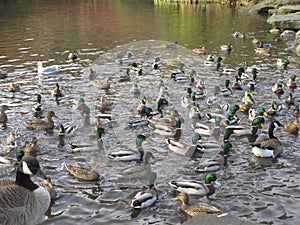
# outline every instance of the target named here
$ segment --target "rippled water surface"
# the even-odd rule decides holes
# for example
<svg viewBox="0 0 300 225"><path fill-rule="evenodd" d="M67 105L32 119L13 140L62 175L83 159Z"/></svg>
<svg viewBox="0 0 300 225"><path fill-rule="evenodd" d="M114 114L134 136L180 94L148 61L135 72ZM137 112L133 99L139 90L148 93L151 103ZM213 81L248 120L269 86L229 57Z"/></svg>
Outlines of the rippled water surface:
<svg viewBox="0 0 300 225"><path fill-rule="evenodd" d="M40 224L179 224L187 219L180 213L178 203L173 201L168 182L173 178L203 179L204 174L194 172L194 168L201 163L201 159L192 159L170 152L163 137L153 134L153 130L148 127L132 129L128 128L128 121L137 116L136 109L143 95L147 97L147 104L155 108L159 90L160 76L164 77L169 86L169 104L165 109L166 117L171 109L176 108L184 118L181 140L189 143L192 132L191 123L196 122L188 118L188 110L180 106L180 98L188 84L176 83L170 79L172 68L169 61L180 56L185 65L185 70L194 69L196 81L204 78L208 97L212 95L213 86L217 84L223 87L225 79L233 80L232 76L221 75L203 65L206 56L198 56L191 52L193 48L205 45L212 54L223 57L222 68L236 68L243 65L244 60L260 69L258 86L254 93L257 109L261 106L269 108L273 100L284 102L288 94L287 88L281 98L272 93L271 87L281 78L285 83L292 74L299 75L299 60L290 49L293 43L277 41L278 37L268 33L270 28L263 17L241 13L224 5L216 5L164 4L159 1L114 1L50 1L32 1L25 3L17 1L4 1L0 3L0 69L8 72L8 78L1 79L0 102L11 107L7 112L9 120L7 130L0 130L0 135L3 140L15 129L19 129L23 139L27 141L33 136L37 136L42 150L38 158L45 173L51 177L59 196L44 217ZM259 159L251 155L251 147L246 139L232 138L233 148L227 167L216 173L222 185L210 200L193 198L193 202L202 201L209 202L234 216L243 220L269 224L300 224L298 209L300 205L299 148L298 135L292 135L281 128L274 133L284 144L284 153L277 160ZM95 139L94 130L94 117L98 112L96 108L98 98L103 95L114 104L111 114L115 115L113 121L105 125L107 132L104 136L104 151L86 148L81 151L75 151L68 147L68 143L75 142L91 143ZM111 152L135 146L135 136L142 133L148 137L144 145L145 150L152 152L156 159L150 166L141 169L140 164L112 161L106 157ZM24 121L34 119L31 108L35 103L36 94L41 94L45 111L54 110L58 118L54 118L56 127L52 135L42 131L35 132L25 128ZM135 193L145 187L150 169L158 174L156 186L160 194L159 199L154 206L140 212L130 208L130 202ZM64 169L64 164L88 165L95 157L104 165L96 170L102 175L98 181L84 182L74 178ZM132 73L130 81L120 82L120 76L125 74L126 66L120 65L118 59L131 52L145 73L141 76ZM91 126L83 126L81 114L72 106L81 94L85 95L87 104L91 110ZM76 123L79 127L72 137L66 137L64 146L59 145L57 125L71 122ZM88 76L90 67L96 70L98 79L110 76L111 89L105 91L92 86ZM272 44L272 55L256 55L251 41L253 36ZM45 66L57 64L61 67L60 72L49 75L37 75L37 61L43 61ZM65 95L60 101L56 102L50 93L58 82ZM221 100L225 102L240 104L244 92L235 91L231 97ZM276 67L276 58L288 58L290 62L289 70L281 70ZM138 80L141 87L141 96L135 96L129 91L134 80ZM284 115L276 118L284 123L291 117L292 109L285 108ZM7 92L8 86L13 83L19 83L22 91L14 93ZM231 42L234 50L229 54L220 50L220 45ZM72 50L78 52L80 59L74 62L67 60L68 53ZM230 35L237 30L249 35L246 39L235 39ZM162 66L161 70L153 70L152 63L157 56L161 58ZM216 110L206 106L205 101L200 101L200 108L204 113ZM13 156L15 151L9 151L3 146L0 150L2 156ZM129 167L139 172L124 175L120 172ZM2 170L1 177L14 177L14 173ZM250 124L246 116L240 113L244 125ZM176 41L180 44L177 48L165 48ZM261 133L267 134L267 129L263 129ZM204 118L201 122L208 123Z"/></svg>

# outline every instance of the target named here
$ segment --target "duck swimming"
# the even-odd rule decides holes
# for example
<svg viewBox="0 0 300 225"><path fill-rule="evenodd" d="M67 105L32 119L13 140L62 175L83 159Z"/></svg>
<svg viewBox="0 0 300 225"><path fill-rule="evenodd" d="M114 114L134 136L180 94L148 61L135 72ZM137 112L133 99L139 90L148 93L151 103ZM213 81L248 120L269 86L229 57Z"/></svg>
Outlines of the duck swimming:
<svg viewBox="0 0 300 225"><path fill-rule="evenodd" d="M43 67L43 64L40 60L37 64L38 66L38 74L50 75L51 74L56 72L61 68L57 65L53 65L48 67Z"/></svg>
<svg viewBox="0 0 300 225"><path fill-rule="evenodd" d="M6 224L35 224L37 221L46 211L49 208L51 199L48 191L44 188L36 184L30 179L30 175L35 175L39 176L44 179L47 179L46 175L42 172L39 163L36 158L31 156L26 156L28 157L23 157L18 166L16 173L16 179L15 181L8 179L0 179L0 196L2 196L0 199L0 219L1 223ZM16 214L16 209L18 210Z"/></svg>
<svg viewBox="0 0 300 225"><path fill-rule="evenodd" d="M27 128L36 129L42 129L49 130L54 128L54 121L52 119L53 117L57 118L56 114L52 111L49 111L47 114L47 121L38 119L40 120L25 121L25 124Z"/></svg>

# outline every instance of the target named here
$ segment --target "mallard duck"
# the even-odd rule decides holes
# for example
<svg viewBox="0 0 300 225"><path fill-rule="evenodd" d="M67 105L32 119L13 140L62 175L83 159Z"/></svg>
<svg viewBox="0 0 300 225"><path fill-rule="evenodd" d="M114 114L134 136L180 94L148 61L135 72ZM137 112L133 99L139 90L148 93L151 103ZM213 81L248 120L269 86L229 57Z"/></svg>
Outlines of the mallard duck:
<svg viewBox="0 0 300 225"><path fill-rule="evenodd" d="M246 34L241 32L236 31L236 32L231 35L235 38L246 38Z"/></svg>
<svg viewBox="0 0 300 225"><path fill-rule="evenodd" d="M144 153L143 146L142 148L142 144L146 139L147 138L143 135L137 135L136 140L136 148L132 150L122 150L115 152L110 153L108 156L111 159L119 161L142 161Z"/></svg>
<svg viewBox="0 0 300 225"><path fill-rule="evenodd" d="M252 44L257 45L260 41L255 37L253 37L252 42L251 40Z"/></svg>
<svg viewBox="0 0 300 225"><path fill-rule="evenodd" d="M36 99L37 103L33 106L32 105L32 110L34 113L36 117L40 117L41 114L44 110L44 108L41 102L42 98L43 97L39 94L38 94Z"/></svg>
<svg viewBox="0 0 300 225"><path fill-rule="evenodd" d="M276 63L278 68L280 68L287 69L289 64L289 60L287 59L277 59Z"/></svg>
<svg viewBox="0 0 300 225"><path fill-rule="evenodd" d="M196 94L195 92L191 92L193 93L189 94L189 96L185 96L185 95L181 97L181 106L184 108L189 108L193 106L195 102L196 98Z"/></svg>
<svg viewBox="0 0 300 225"><path fill-rule="evenodd" d="M220 46L221 50L226 51L229 53L231 52L232 48L232 47L231 43L226 44L228 45L222 45Z"/></svg>
<svg viewBox="0 0 300 225"><path fill-rule="evenodd" d="M101 96L100 95L98 104L97 108L102 114L112 110L113 104L112 102L108 102L105 97L106 96Z"/></svg>
<svg viewBox="0 0 300 225"><path fill-rule="evenodd" d="M57 100L62 97L63 97L63 94L58 83L56 83L55 87L52 92L52 96L54 96L56 100Z"/></svg>
<svg viewBox="0 0 300 225"><path fill-rule="evenodd" d="M195 124L193 127L194 127L194 132L202 136L202 135L207 136L214 136L220 134L220 127L221 117L217 116L215 118L215 123L213 127L210 127L205 124L197 122Z"/></svg>
<svg viewBox="0 0 300 225"><path fill-rule="evenodd" d="M143 209L151 206L155 203L158 198L158 193L154 186L154 183L157 176L156 173L152 172L150 175L149 181L148 188L147 190L136 193L131 202L131 207L137 209Z"/></svg>
<svg viewBox="0 0 300 225"><path fill-rule="evenodd" d="M11 84L8 88L8 92L20 92L20 85L16 83L15 84Z"/></svg>
<svg viewBox="0 0 300 225"><path fill-rule="evenodd" d="M204 182L203 182L196 180L173 180L169 182L169 185L173 187L176 191L182 192L193 195L202 196L206 196L208 197L214 194L215 190L215 186L214 185L220 186L220 184L217 180L217 178L215 174L209 173L205 176Z"/></svg>
<svg viewBox="0 0 300 225"><path fill-rule="evenodd" d="M231 87L231 89L236 90L243 90L243 85L240 78L237 76L236 75L233 83Z"/></svg>
<svg viewBox="0 0 300 225"><path fill-rule="evenodd" d="M77 151L90 151L99 150L103 150L103 144L102 135L107 132L106 131L103 127L98 127L96 130L96 143L79 143L73 142L69 144L71 148Z"/></svg>
<svg viewBox="0 0 300 225"><path fill-rule="evenodd" d="M216 154L213 158L211 158L210 153L213 153L214 155L214 152L206 151L204 151L208 153L209 157L208 159L203 158L203 157L207 155L203 154L203 156L201 159L199 167L196 167L195 170L197 172L202 172L200 173L206 172L204 173L211 172L215 172L219 170L223 167L227 165L227 157L229 153L231 148L232 148L232 145L229 141L225 143L222 150ZM215 149L218 150L219 148Z"/></svg>
<svg viewBox="0 0 300 225"><path fill-rule="evenodd" d="M176 117L179 117L180 115L177 110L171 110L170 113L170 118L161 118L161 117L157 119L153 119L153 118L148 119L148 120L151 124L155 126L156 125L160 125L170 127L176 127Z"/></svg>
<svg viewBox="0 0 300 225"><path fill-rule="evenodd" d="M246 113L248 113L249 109L255 104L255 101L252 94L251 90L249 90L245 92L245 97L243 99L244 103L240 104L239 107L239 111Z"/></svg>
<svg viewBox="0 0 300 225"><path fill-rule="evenodd" d="M162 65L160 61L160 58L158 57L156 57L152 65L152 68L156 70L161 69Z"/></svg>
<svg viewBox="0 0 300 225"><path fill-rule="evenodd" d="M52 201L56 200L57 196L57 193L53 186L52 182L50 177L47 177L49 178L43 180L42 185L45 189L49 192L51 201Z"/></svg>
<svg viewBox="0 0 300 225"><path fill-rule="evenodd" d="M239 124L241 120L242 119L238 117L234 112L230 111L226 116L226 120L225 121L227 125L230 125Z"/></svg>
<svg viewBox="0 0 300 225"><path fill-rule="evenodd" d="M189 113L189 115L188 113L190 119L201 119L205 116L204 115L200 110L199 104L194 104L194 106L190 108Z"/></svg>
<svg viewBox="0 0 300 225"><path fill-rule="evenodd" d="M47 179L46 175L42 172L39 163L36 158L31 156L26 156L28 157L23 157L18 166L16 173L16 180L14 181L10 179L0 179L0 195L6 198L0 198L0 211L1 223L6 224L36 224L37 220L46 212L50 205L51 198L49 192L44 188L32 182L29 175L35 175L39 176L44 179ZM18 210L16 214L16 209Z"/></svg>
<svg viewBox="0 0 300 225"><path fill-rule="evenodd" d="M7 138L6 137L5 144L4 142L6 148L10 149L14 149L21 146L22 145L19 139L20 139L20 136L18 130L14 131L13 130Z"/></svg>
<svg viewBox="0 0 300 225"><path fill-rule="evenodd" d="M283 151L283 146L282 144L277 137L275 137L273 133L275 128L283 125L279 122L280 121L275 120L270 123L268 131L268 138L258 139L256 140L254 144L252 144L252 152L255 156L264 158L267 157L271 157L275 158L279 156Z"/></svg>
<svg viewBox="0 0 300 225"><path fill-rule="evenodd" d="M178 193L180 194L176 196L178 197L173 198L173 200L179 200L182 202L181 209L183 212L190 216L192 216L204 214L214 214L218 216L219 217L227 215L227 213L223 213L222 211L215 207L211 205L204 203L200 203L190 206L189 203L189 197L187 193Z"/></svg>
<svg viewBox="0 0 300 225"><path fill-rule="evenodd" d="M264 127L263 121L264 123L264 121L258 118L257 118L253 120L250 127L242 126L232 126L232 125L225 128L229 128L233 129L233 134L236 136L256 136L257 133L259 128Z"/></svg>
<svg viewBox="0 0 300 225"><path fill-rule="evenodd" d="M204 55L208 54L208 51L206 47L204 46L200 48L196 48L192 50L193 52L199 55Z"/></svg>
<svg viewBox="0 0 300 225"><path fill-rule="evenodd" d="M253 110L253 108L249 109L248 113L248 117L251 122L255 119L258 118L266 117L268 115L265 109L266 108L260 107L257 112L254 108Z"/></svg>
<svg viewBox="0 0 300 225"><path fill-rule="evenodd" d="M25 121L25 124L27 128L36 129L44 129L49 130L54 128L54 121L52 119L53 117L57 118L56 114L52 111L49 111L47 114L47 121L43 120L37 120Z"/></svg>
<svg viewBox="0 0 300 225"><path fill-rule="evenodd" d="M287 84L287 88L288 86L290 90L295 90L297 87L297 85L295 81L296 79L296 75L292 75L289 79Z"/></svg>
<svg viewBox="0 0 300 225"><path fill-rule="evenodd" d="M5 111L9 109L10 108L6 105L1 105L0 108L0 122L2 125L2 129L6 129L7 127L7 123L8 119L7 115Z"/></svg>
<svg viewBox="0 0 300 225"><path fill-rule="evenodd" d="M60 68L61 67L57 65L53 65L48 67L43 67L43 63L40 61L37 63L38 67L38 74L42 74L47 75L57 72Z"/></svg>
<svg viewBox="0 0 300 225"><path fill-rule="evenodd" d="M99 161L95 160L90 160L92 161L91 165L92 163L91 167L79 166L77 166L69 164L65 164L65 167L68 172L73 176L82 180L87 181L91 181L98 180L100 175L96 170L96 166L98 166L102 167L102 165Z"/></svg>
<svg viewBox="0 0 300 225"><path fill-rule="evenodd" d="M293 134L297 134L299 130L299 121L297 117L296 119L295 119L292 121L287 121L284 125L285 130L286 130Z"/></svg>
<svg viewBox="0 0 300 225"><path fill-rule="evenodd" d="M170 127L163 125L159 125L161 124L154 125L154 133L158 134L162 136L168 137L172 137L176 139L178 139L181 135L181 128L182 118L176 118L176 125L174 129L174 127Z"/></svg>
<svg viewBox="0 0 300 225"><path fill-rule="evenodd" d="M32 137L30 141L26 146L24 150L25 154L26 155L30 155L34 157L38 156L37 155L40 151L40 146L39 148L38 142L36 137Z"/></svg>
<svg viewBox="0 0 300 225"><path fill-rule="evenodd" d="M107 77L101 80L96 79L91 81L92 85L95 87L102 89L109 89L110 87L110 79L111 78Z"/></svg>
<svg viewBox="0 0 300 225"><path fill-rule="evenodd" d="M64 124L59 124L59 135L66 136L73 136L75 131L78 129L78 125L77 124L69 123L65 123L67 124L62 125Z"/></svg>
<svg viewBox="0 0 300 225"><path fill-rule="evenodd" d="M96 71L92 68L90 68L88 75L89 80L95 80L96 78Z"/></svg>
<svg viewBox="0 0 300 225"><path fill-rule="evenodd" d="M282 81L278 81L272 88L273 93L280 95L281 95L284 93L283 86L284 88L284 83Z"/></svg>
<svg viewBox="0 0 300 225"><path fill-rule="evenodd" d="M195 151L200 150L198 151L202 151L202 149L198 149L198 140L202 139L200 138L202 137L198 134L193 134L192 139L192 144L188 144L184 143L174 140L170 139L166 139L166 142L168 146L169 150L170 150L178 154L179 154L190 157L194 155Z"/></svg>
<svg viewBox="0 0 300 225"><path fill-rule="evenodd" d="M220 94L220 93L221 90L219 86L215 86L213 90L213 96L207 98L206 103L208 106L212 106L217 104L220 103L220 98L216 95Z"/></svg>
<svg viewBox="0 0 300 225"><path fill-rule="evenodd" d="M141 101L138 106L137 109L138 114L142 117L141 118L145 117L146 113L146 109L149 107L146 106L147 98L144 96L141 100Z"/></svg>
<svg viewBox="0 0 300 225"><path fill-rule="evenodd" d="M288 100L287 98L285 102L287 105L289 109L291 105L299 106L300 104L300 98L296 96L292 96L294 95L290 92L289 91Z"/></svg>
<svg viewBox="0 0 300 225"><path fill-rule="evenodd" d="M136 96L141 94L140 86L137 80L134 80L133 84L130 90L130 93L132 93Z"/></svg>
<svg viewBox="0 0 300 225"><path fill-rule="evenodd" d="M268 110L267 108L267 114L271 116L274 116L283 114L284 104L282 103L277 104L277 102L275 101L273 101L271 106Z"/></svg>
<svg viewBox="0 0 300 225"><path fill-rule="evenodd" d="M25 154L23 150L19 150L17 151L16 152L16 158L13 158L0 156L0 168L2 173L8 173L13 171L17 168L19 163ZM1 180L0 183L1 185Z"/></svg>
<svg viewBox="0 0 300 225"><path fill-rule="evenodd" d="M188 95L189 97L194 91L195 95L195 99L202 99L206 97L206 95L204 91L202 90L206 87L204 87L204 82L203 84L199 84L200 86L199 85L199 90L194 90L190 87L186 88L186 92ZM201 89L200 87L201 85Z"/></svg>
<svg viewBox="0 0 300 225"><path fill-rule="evenodd" d="M270 54L271 53L271 49L270 48L258 47L256 48L255 49L255 53L260 54Z"/></svg>
<svg viewBox="0 0 300 225"><path fill-rule="evenodd" d="M230 82L229 78L228 80L227 78L225 81L225 88L222 88L220 92L220 95L221 93L224 97L228 97L228 96L232 95L233 92L232 91L230 87L229 88Z"/></svg>
<svg viewBox="0 0 300 225"><path fill-rule="evenodd" d="M76 61L74 60L78 59L78 56L76 52L74 51L72 52L70 52L68 56L68 59L71 60Z"/></svg>

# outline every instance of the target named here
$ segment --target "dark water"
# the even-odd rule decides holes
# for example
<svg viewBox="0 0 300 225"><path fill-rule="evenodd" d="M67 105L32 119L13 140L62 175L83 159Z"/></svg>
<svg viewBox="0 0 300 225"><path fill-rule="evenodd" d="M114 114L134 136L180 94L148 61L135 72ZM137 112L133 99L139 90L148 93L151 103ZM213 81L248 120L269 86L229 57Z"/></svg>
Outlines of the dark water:
<svg viewBox="0 0 300 225"><path fill-rule="evenodd" d="M154 135L150 128L128 129L127 122L136 115L136 108L142 96L136 97L129 92L134 78L139 81L142 92L148 99L147 104L154 106L159 89L159 76L164 76L170 87L169 105L166 109L166 113L175 107L185 118L181 140L189 142L192 131L191 122L187 115L187 110L179 106L184 84L178 84L169 79L170 71L167 61L180 55L188 70L192 68L196 70L196 80L204 79L207 87L207 95L212 95L212 89L215 84L223 85L228 76L220 76L203 65L204 56L196 56L189 50L201 46L206 46L210 52L223 57L223 67L236 68L242 65L244 60L260 68L259 79L260 83L254 94L257 103L256 107L270 107L272 100L284 102L288 93L288 89L280 99L271 92L271 88L279 78L286 82L291 74L299 75L299 63L293 52L289 51L290 43L274 41L277 37L267 32L270 28L263 17L241 13L224 5L212 4L203 5L177 4L166 4L159 1L110 1L105 1L10 1L1 1L0 6L0 68L8 72L8 78L1 80L1 91L0 103L10 105L8 128L0 132L2 139L6 138L12 130L18 128L24 140L29 140L33 135L37 136L42 150L39 159L46 174L50 175L58 193L58 198L49 210L41 224L180 224L185 219L178 209L179 205L171 200L170 189L167 183L174 178L203 179L203 174L195 173L194 168L199 164L199 160L192 160L169 152L163 137ZM251 148L246 139L233 138L234 147L227 168L216 173L223 187L218 188L210 203L243 220L269 224L298 224L300 220L297 210L300 206L299 179L299 150L298 137L280 129L275 133L284 144L284 153L276 160L262 160L251 156ZM75 122L80 126L73 137L66 138L65 142L93 142L93 127L84 127L79 112L74 109L73 100L78 99L80 94L85 94L87 104L91 108L92 124L97 113L96 104L98 95L104 95L115 104L112 112L115 116L114 121L106 126L107 132L104 137L105 148L103 152L87 149L78 152L58 145L57 129L51 134L29 131L22 122L34 118L31 111L38 93L43 96L45 111L54 110L59 118L54 120L57 127L59 123ZM119 175L121 170L130 166L136 169L141 168L133 163L121 163L108 160L106 155L110 152L126 148L133 148L135 144L135 136L141 133L146 134L148 140L144 145L145 149L151 151L157 159L150 169L158 174L156 185L160 192L160 198L154 206L141 212L131 210L130 205L132 197L147 184L145 178L149 170L142 169L133 175ZM91 158L98 158L104 166L96 169L101 175L101 179L95 182L83 182L71 177L64 168L65 163L88 165ZM132 75L131 81L119 83L119 75L125 73L126 67L118 65L117 54L132 52L134 57L143 65L144 76ZM89 67L96 69L98 78L111 76L111 86L108 91L100 90L92 86L88 78ZM272 56L255 54L251 39L252 35L272 45ZM43 61L45 66L56 64L62 67L59 73L47 76L38 76L36 62ZM57 105L50 93L56 82L60 84L65 95ZM279 70L276 66L276 58L287 58L290 62L289 70ZM232 103L240 103L244 92L234 92L233 96L222 101ZM155 71L150 68L155 57L160 57L164 66L161 70ZM80 59L73 63L66 59L70 50L78 51ZM21 93L10 93L6 90L11 83L20 83ZM231 42L234 50L229 55L220 50L220 45ZM245 39L235 39L230 35L236 31L244 32L249 36ZM175 50L165 48L168 43L164 41L173 42L177 41L181 47ZM291 110L285 109L285 115L276 118L284 123L290 116ZM1 149L1 155L13 156L14 152L8 152L4 145ZM211 112L204 102L200 102L203 112ZM240 113L242 124L248 124L247 117ZM145 56L144 51L150 45L151 54ZM152 39L161 41L142 41ZM209 201L203 198L198 201Z"/></svg>

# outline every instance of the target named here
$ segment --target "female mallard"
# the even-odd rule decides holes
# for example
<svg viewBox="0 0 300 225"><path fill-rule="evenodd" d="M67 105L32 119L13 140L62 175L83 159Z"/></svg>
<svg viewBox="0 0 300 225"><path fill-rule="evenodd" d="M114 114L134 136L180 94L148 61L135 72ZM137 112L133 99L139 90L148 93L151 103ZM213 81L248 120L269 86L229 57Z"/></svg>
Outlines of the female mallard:
<svg viewBox="0 0 300 225"><path fill-rule="evenodd" d="M113 106L113 103L107 101L105 97L106 96L100 96L97 109L102 113L106 113L107 111L111 111Z"/></svg>
<svg viewBox="0 0 300 225"><path fill-rule="evenodd" d="M37 175L44 179L48 179L42 171L38 162L36 158L31 156L26 156L28 157L23 157L18 166L16 173L16 179L15 181L8 179L0 179L0 196L6 196L0 198L0 217L1 223L6 224L35 224L39 218L41 216L46 212L50 205L50 195L48 191L44 188L32 182L29 175Z"/></svg>
<svg viewBox="0 0 300 225"><path fill-rule="evenodd" d="M175 152L175 153L190 157L194 155L195 151L197 151L198 150L198 140L202 139L200 138L202 137L198 134L194 134L192 137L192 144L188 144L177 141L171 139L167 139L166 142L168 145L169 150ZM199 149L200 152L202 149Z"/></svg>
<svg viewBox="0 0 300 225"><path fill-rule="evenodd" d="M275 120L271 122L269 126L268 133L269 137L267 138L260 139L256 140L254 144L252 146L252 152L255 156L260 157L271 157L275 158L279 156L283 151L283 146L282 144L277 137L274 136L273 132L276 127L281 126L282 126L282 124L276 120Z"/></svg>
<svg viewBox="0 0 300 225"><path fill-rule="evenodd" d="M118 161L142 161L144 153L143 146L142 148L142 144L146 139L147 138L143 135L137 135L136 140L136 148L132 150L122 150L115 152L110 153L108 156L111 159Z"/></svg>
<svg viewBox="0 0 300 225"><path fill-rule="evenodd" d="M204 46L200 48L196 48L192 50L195 54L201 55L205 55L208 54L208 51L206 47Z"/></svg>
<svg viewBox="0 0 300 225"><path fill-rule="evenodd" d="M111 78L107 77L101 80L95 79L91 81L92 85L95 87L102 89L109 89L110 87L110 79Z"/></svg>
<svg viewBox="0 0 300 225"><path fill-rule="evenodd" d="M10 108L6 105L1 105L0 108L0 122L2 125L2 129L6 129L7 127L7 123L8 119L7 115L5 111L9 109Z"/></svg>
<svg viewBox="0 0 300 225"><path fill-rule="evenodd" d="M151 206L155 203L158 198L158 193L154 186L154 183L157 176L156 173L152 172L150 175L149 181L148 188L147 190L136 193L131 202L131 207L137 209L143 209Z"/></svg>
<svg viewBox="0 0 300 225"><path fill-rule="evenodd" d="M91 165L92 163L91 167L79 166L77 166L69 164L65 164L65 167L70 174L75 177L85 181L93 181L99 179L99 174L96 170L96 166L102 166L102 164L96 160L90 160L92 161Z"/></svg>
<svg viewBox="0 0 300 225"><path fill-rule="evenodd" d="M172 199L175 200L179 200L182 202L181 209L183 212L190 216L192 216L204 214L214 214L220 217L227 215L227 213L223 213L222 211L215 207L211 205L204 203L200 203L190 206L189 203L189 197L187 193L178 193L180 194L176 197Z"/></svg>
<svg viewBox="0 0 300 225"><path fill-rule="evenodd" d="M243 85L240 78L237 76L236 75L233 83L231 87L231 89L236 90L243 90Z"/></svg>
<svg viewBox="0 0 300 225"><path fill-rule="evenodd" d="M52 92L52 96L54 96L56 100L57 100L62 97L63 97L63 94L58 83L56 83L55 87Z"/></svg>
<svg viewBox="0 0 300 225"><path fill-rule="evenodd" d="M284 83L282 81L278 81L272 88L273 93L280 95L281 95L284 93L283 86L284 88Z"/></svg>
<svg viewBox="0 0 300 225"><path fill-rule="evenodd" d="M169 127L164 125L160 125L158 124L154 126L154 133L167 137L172 137L176 139L178 139L181 135L181 128L182 118L176 118L176 124L175 128L173 127Z"/></svg>
<svg viewBox="0 0 300 225"><path fill-rule="evenodd" d="M254 36L251 42L252 42L253 45L257 45L260 41Z"/></svg>
<svg viewBox="0 0 300 225"><path fill-rule="evenodd" d="M260 54L270 54L271 53L271 49L270 48L258 47L256 48L255 49L255 53Z"/></svg>
<svg viewBox="0 0 300 225"><path fill-rule="evenodd" d="M196 122L194 126L194 132L200 135L208 136L217 135L220 133L220 127L221 117L217 116L215 118L215 123L213 127L210 127L202 123L200 123Z"/></svg>
<svg viewBox="0 0 300 225"><path fill-rule="evenodd" d="M299 130L299 121L297 117L294 121L287 121L284 125L285 130L286 130L293 134L297 134Z"/></svg>
<svg viewBox="0 0 300 225"><path fill-rule="evenodd" d="M182 192L193 195L203 196L207 196L208 197L214 194L215 190L215 188L214 183L218 186L220 186L220 182L217 182L217 178L215 174L210 173L205 176L205 182L203 182L196 180L173 180L169 182L169 185L173 187L176 191Z"/></svg>
<svg viewBox="0 0 300 225"><path fill-rule="evenodd" d="M170 118L161 118L155 119L151 118L147 120L153 125L156 126L156 125L160 125L170 127L176 127L176 117L180 116L180 115L177 110L171 110L170 113Z"/></svg>
<svg viewBox="0 0 300 225"><path fill-rule="evenodd" d="M49 111L47 114L47 121L43 120L37 120L29 121L25 121L25 124L27 128L36 129L44 129L49 130L54 128L54 121L51 119L54 117L58 118L57 117L53 111Z"/></svg>
<svg viewBox="0 0 300 225"><path fill-rule="evenodd" d="M38 142L36 137L32 137L30 141L26 146L24 150L25 154L26 155L30 155L34 157L38 156L37 155L40 151L40 146L39 148Z"/></svg>
<svg viewBox="0 0 300 225"><path fill-rule="evenodd" d="M287 88L288 86L290 90L295 90L297 87L296 80L295 82L296 78L296 75L292 75L289 79L287 84Z"/></svg>

